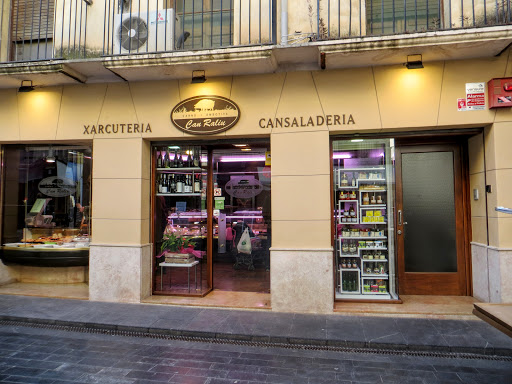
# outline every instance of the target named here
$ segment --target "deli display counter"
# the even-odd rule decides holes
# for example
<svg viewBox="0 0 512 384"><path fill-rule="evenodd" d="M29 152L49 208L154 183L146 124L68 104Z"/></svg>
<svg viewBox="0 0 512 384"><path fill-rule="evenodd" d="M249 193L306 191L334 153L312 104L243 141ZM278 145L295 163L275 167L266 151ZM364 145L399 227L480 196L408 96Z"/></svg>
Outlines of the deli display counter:
<svg viewBox="0 0 512 384"><path fill-rule="evenodd" d="M4 174L2 210L2 240L0 248L0 260L6 265L15 265L41 267L73 267L78 266L87 267L89 263L90 223L91 168L91 148L86 146L6 146L4 152Z"/></svg>

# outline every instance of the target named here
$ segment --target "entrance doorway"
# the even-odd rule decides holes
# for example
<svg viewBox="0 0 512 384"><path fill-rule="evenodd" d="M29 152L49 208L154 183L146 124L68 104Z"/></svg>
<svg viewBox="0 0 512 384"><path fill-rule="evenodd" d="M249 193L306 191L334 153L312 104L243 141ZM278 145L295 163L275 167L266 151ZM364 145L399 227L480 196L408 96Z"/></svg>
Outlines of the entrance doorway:
<svg viewBox="0 0 512 384"><path fill-rule="evenodd" d="M152 228L154 245L153 293L163 295L204 296L213 290L264 293L270 293L270 243L271 239L270 186L269 142L248 141L241 143L215 142L198 145L178 143L160 143L153 146L153 220Z"/></svg>
<svg viewBox="0 0 512 384"><path fill-rule="evenodd" d="M213 289L225 291L270 293L270 256L269 252L271 235L270 216L270 166L265 164L267 146L263 145L236 144L213 149L213 181L214 191L213 214L215 226L214 233L218 237L212 250L213 270Z"/></svg>
<svg viewBox="0 0 512 384"><path fill-rule="evenodd" d="M395 162L396 168L396 228L399 293L406 295L414 294L421 295L467 295L467 242L465 236L468 230L468 221L466 220L467 190L464 185L464 168L462 160L462 147L458 142L427 145L397 145Z"/></svg>

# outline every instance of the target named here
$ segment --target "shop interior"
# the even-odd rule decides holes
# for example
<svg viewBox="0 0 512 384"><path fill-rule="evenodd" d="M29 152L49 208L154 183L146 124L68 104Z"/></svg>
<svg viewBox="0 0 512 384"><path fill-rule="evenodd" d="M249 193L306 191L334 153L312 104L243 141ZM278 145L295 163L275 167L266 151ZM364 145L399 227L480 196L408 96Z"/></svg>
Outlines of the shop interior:
<svg viewBox="0 0 512 384"><path fill-rule="evenodd" d="M206 296L210 291L270 293L270 251L271 231L270 198L271 194L268 143L247 142L207 146L184 145L173 143L156 144L153 149L155 166L154 191L154 236L155 248L153 290L155 295Z"/></svg>

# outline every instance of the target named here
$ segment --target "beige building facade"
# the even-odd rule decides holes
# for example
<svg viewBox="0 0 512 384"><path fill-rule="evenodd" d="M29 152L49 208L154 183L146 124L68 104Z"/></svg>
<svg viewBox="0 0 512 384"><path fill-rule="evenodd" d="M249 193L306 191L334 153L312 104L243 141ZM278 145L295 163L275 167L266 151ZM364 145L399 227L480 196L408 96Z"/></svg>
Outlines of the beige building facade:
<svg viewBox="0 0 512 384"><path fill-rule="evenodd" d="M465 233L467 294L485 302L512 303L512 288L507 279L512 273L512 215L495 211L495 207L512 207L510 189L512 185L512 110L508 108L489 109L487 82L495 78L512 77L511 48L492 54L473 55L471 51L490 43L496 37L510 36L508 30L486 32L487 36L466 47L466 35L430 37L413 36L408 40L359 42L351 48L335 40L290 47L277 46L178 53L156 55L108 57L84 66L96 74L95 80L78 84L68 76L79 68L75 62L37 64L29 70L26 63L2 65L1 71L4 81L0 90L0 144L5 148L14 144L33 145L83 144L93 148L90 258L88 267L53 268L0 264L0 285L14 282L87 282L91 301L139 303L153 294L155 244L153 238L154 171L152 146L162 141L199 145L206 141L220 143L227 140L259 139L268 142L271 154L272 240L270 251L270 304L273 311L316 313L332 313L336 295L336 264L333 184L332 141L375 138L406 139L428 142L455 137L464 149L464 187L468 198L464 213L470 226ZM237 103L241 117L233 128L215 135L198 136L185 133L174 126L170 118L171 111L179 102L195 96L222 96ZM480 110L458 110L457 100L465 97L468 83L485 83L485 107ZM299 12L289 4L289 32L298 24L307 27L318 15ZM410 70L403 65L408 54L424 51L423 68ZM28 93L18 92L19 80L30 77L45 84ZM206 83L190 84L190 71L206 67ZM443 39L456 55L452 58L435 43ZM278 2L277 21L281 21L283 2ZM276 123L278 119L290 119L289 127ZM249 40L244 29L237 41ZM266 20L261 28L266 31L272 25ZM401 280L397 277L397 294L401 293ZM397 216L395 211L388 219L396 223ZM2 173L4 186L9 171ZM351 25L358 33L359 23ZM271 12L267 4L264 13Z"/></svg>

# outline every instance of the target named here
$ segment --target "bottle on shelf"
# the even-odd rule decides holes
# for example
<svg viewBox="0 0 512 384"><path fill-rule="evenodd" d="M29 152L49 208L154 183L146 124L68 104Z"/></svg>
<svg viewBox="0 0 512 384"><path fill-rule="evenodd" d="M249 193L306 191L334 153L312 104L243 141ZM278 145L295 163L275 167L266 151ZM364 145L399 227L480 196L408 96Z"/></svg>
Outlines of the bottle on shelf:
<svg viewBox="0 0 512 384"><path fill-rule="evenodd" d="M369 200L370 202L369 195L366 191L364 194L363 192L362 204L365 205L369 205Z"/></svg>
<svg viewBox="0 0 512 384"><path fill-rule="evenodd" d="M162 181L163 175L160 174L158 177L157 183L157 187L158 193L162 193Z"/></svg>
<svg viewBox="0 0 512 384"><path fill-rule="evenodd" d="M354 187L356 186L356 180L355 173L352 173L351 186Z"/></svg>
<svg viewBox="0 0 512 384"><path fill-rule="evenodd" d="M193 159L192 150L189 150L187 151L188 153L186 166L189 168L191 168L193 165Z"/></svg>
<svg viewBox="0 0 512 384"><path fill-rule="evenodd" d="M162 163L162 166L165 168L170 168L171 166L170 157L170 153L168 149L167 148L164 154L164 159Z"/></svg>
<svg viewBox="0 0 512 384"><path fill-rule="evenodd" d="M181 151L178 154L178 163L177 167L179 168L183 168L184 167L184 163Z"/></svg>
<svg viewBox="0 0 512 384"><path fill-rule="evenodd" d="M342 253L344 254L348 254L349 252L349 246L347 241L344 241L342 244Z"/></svg>
<svg viewBox="0 0 512 384"><path fill-rule="evenodd" d="M351 241L349 245L349 254L356 254L357 252L357 247L355 243L356 242Z"/></svg>
<svg viewBox="0 0 512 384"><path fill-rule="evenodd" d="M176 193L183 193L184 191L183 175L176 175L177 179L176 184Z"/></svg>
<svg viewBox="0 0 512 384"><path fill-rule="evenodd" d="M346 174L344 173L343 173L341 181L341 186L346 186L344 187L348 186L348 179Z"/></svg>
<svg viewBox="0 0 512 384"><path fill-rule="evenodd" d="M191 193L192 191L192 187L191 176L190 174L186 174L183 188L183 192L186 193Z"/></svg>
<svg viewBox="0 0 512 384"><path fill-rule="evenodd" d="M195 174L194 177L195 177L194 182L194 192L196 193L200 193L201 191L201 179L199 174Z"/></svg>
<svg viewBox="0 0 512 384"><path fill-rule="evenodd" d="M167 175L165 174L162 175L163 177L161 191L161 193L168 193L168 192Z"/></svg>
<svg viewBox="0 0 512 384"><path fill-rule="evenodd" d="M174 156L172 164L172 168L178 168L178 153L176 148L174 151Z"/></svg>
<svg viewBox="0 0 512 384"><path fill-rule="evenodd" d="M176 193L176 182L175 175L173 174L171 175L170 175L169 192L170 193Z"/></svg>
<svg viewBox="0 0 512 384"><path fill-rule="evenodd" d="M356 214L353 204L351 204L349 210L349 214L351 218L355 218L356 216Z"/></svg>
<svg viewBox="0 0 512 384"><path fill-rule="evenodd" d="M162 151L160 150L161 151L157 151L157 162L156 167L158 168L162 168Z"/></svg>
<svg viewBox="0 0 512 384"><path fill-rule="evenodd" d="M200 151L194 147L194 151L193 166L197 168L198 166L199 168L200 160Z"/></svg>

